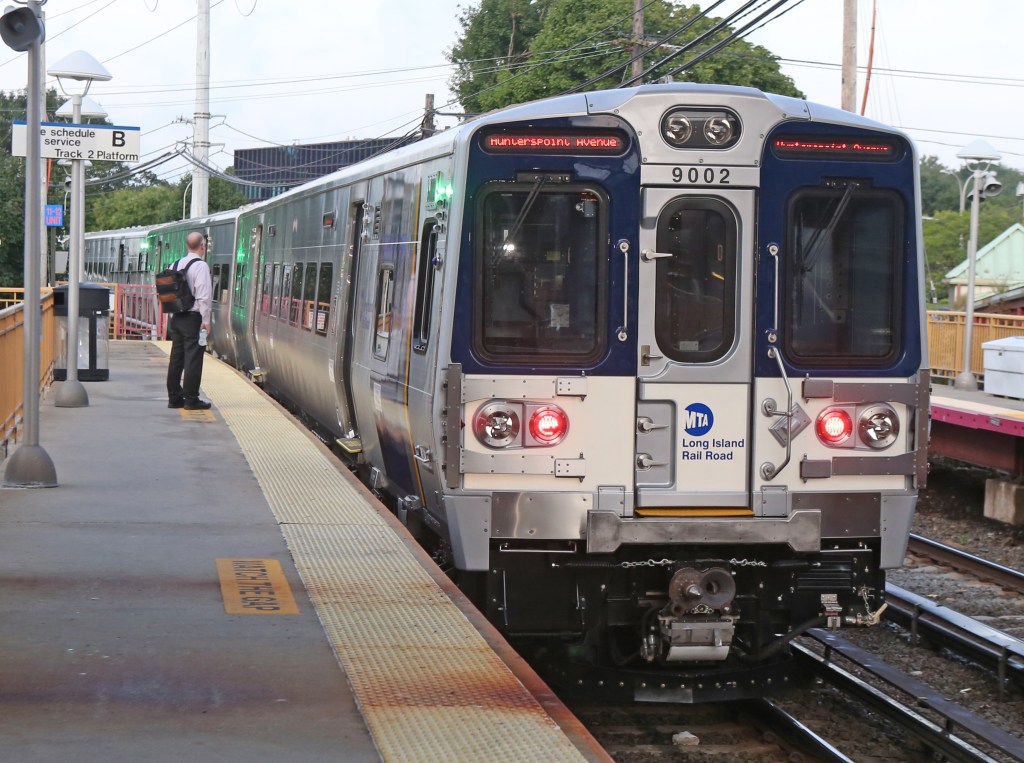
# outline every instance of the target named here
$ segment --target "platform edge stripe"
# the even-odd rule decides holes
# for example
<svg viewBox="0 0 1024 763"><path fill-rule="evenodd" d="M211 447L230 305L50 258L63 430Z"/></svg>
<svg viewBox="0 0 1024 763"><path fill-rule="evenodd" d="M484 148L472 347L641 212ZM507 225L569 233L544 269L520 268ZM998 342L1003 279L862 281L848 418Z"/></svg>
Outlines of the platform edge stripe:
<svg viewBox="0 0 1024 763"><path fill-rule="evenodd" d="M345 670L379 748L387 751L386 760L535 760L539 761L584 760L583 756L445 594L387 530L333 526L317 527L305 525L282 528L335 654ZM397 623L416 643L394 639ZM455 724L439 723L439 716L451 715ZM419 622L419 628L410 631L409 622Z"/></svg>
<svg viewBox="0 0 1024 763"><path fill-rule="evenodd" d="M325 456L313 446L304 432L253 390L235 383L234 371L219 363L211 363L206 371L203 389L215 404L240 446L279 523L299 523L312 521L322 523L383 525L383 521L376 511L366 505L362 496L334 466L325 462Z"/></svg>
<svg viewBox="0 0 1024 763"><path fill-rule="evenodd" d="M363 494L294 421L222 363L212 363L205 369L203 389L237 439L281 529L298 570L337 659L347 675L377 747L386 761L452 761L509 760L544 763L587 759L424 568ZM421 626L396 649L382 634L408 627L411 612ZM456 688L469 676L476 693ZM353 570L352 558L362 554L363 570ZM439 665L439 657L459 663ZM423 681L423 669L435 671ZM479 686L486 679L486 689L481 696ZM339 495L346 508L338 512ZM454 627L457 636L443 632ZM415 602L407 594L416 589Z"/></svg>

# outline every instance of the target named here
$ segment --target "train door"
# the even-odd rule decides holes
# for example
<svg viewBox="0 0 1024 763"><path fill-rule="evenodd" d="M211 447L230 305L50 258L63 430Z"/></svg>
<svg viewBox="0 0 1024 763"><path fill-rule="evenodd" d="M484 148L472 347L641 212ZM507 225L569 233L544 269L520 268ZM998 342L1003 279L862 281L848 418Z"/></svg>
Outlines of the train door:
<svg viewBox="0 0 1024 763"><path fill-rule="evenodd" d="M722 190L716 187L680 193L677 189L644 188L640 246L640 299L636 459L636 513L643 515L730 515L751 513L749 496L751 339L754 235L753 231L754 197L753 190Z"/></svg>
<svg viewBox="0 0 1024 763"><path fill-rule="evenodd" d="M353 453L362 449L358 437L352 391L352 368L354 337L354 307L357 300L354 292L363 236L364 201L353 201L349 206L348 239L342 258L339 279L339 293L337 309L337 352L335 362L335 381L338 419L345 436L340 442L343 447Z"/></svg>
<svg viewBox="0 0 1024 763"><path fill-rule="evenodd" d="M238 251L247 250L235 257L235 264L231 319L233 337L236 343L236 363L239 368L251 371L260 368L255 340L256 320L261 298L263 216L254 218L246 218L239 222L239 240L236 245Z"/></svg>

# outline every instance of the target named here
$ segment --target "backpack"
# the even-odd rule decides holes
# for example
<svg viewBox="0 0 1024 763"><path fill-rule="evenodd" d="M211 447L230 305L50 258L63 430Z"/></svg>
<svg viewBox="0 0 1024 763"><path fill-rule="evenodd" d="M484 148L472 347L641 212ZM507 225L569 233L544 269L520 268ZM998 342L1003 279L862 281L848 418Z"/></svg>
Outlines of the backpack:
<svg viewBox="0 0 1024 763"><path fill-rule="evenodd" d="M170 267L156 274L155 281L157 295L163 313L182 313L191 310L195 303L195 299L185 277L187 270L199 259L193 259L181 270L176 269L180 260Z"/></svg>

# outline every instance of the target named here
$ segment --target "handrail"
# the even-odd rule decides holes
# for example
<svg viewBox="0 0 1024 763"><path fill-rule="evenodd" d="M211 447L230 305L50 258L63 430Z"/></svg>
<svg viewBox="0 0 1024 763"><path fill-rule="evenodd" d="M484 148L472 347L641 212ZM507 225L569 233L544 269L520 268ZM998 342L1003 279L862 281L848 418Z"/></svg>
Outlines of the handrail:
<svg viewBox="0 0 1024 763"><path fill-rule="evenodd" d="M6 457L12 447L22 435L24 413L23 409L24 339L24 326L23 303L5 304L3 297L13 293L24 294L22 289L5 288L0 289L0 460ZM41 314L40 373L39 386L41 393L52 384L55 349L55 326L52 289L43 289L41 296Z"/></svg>

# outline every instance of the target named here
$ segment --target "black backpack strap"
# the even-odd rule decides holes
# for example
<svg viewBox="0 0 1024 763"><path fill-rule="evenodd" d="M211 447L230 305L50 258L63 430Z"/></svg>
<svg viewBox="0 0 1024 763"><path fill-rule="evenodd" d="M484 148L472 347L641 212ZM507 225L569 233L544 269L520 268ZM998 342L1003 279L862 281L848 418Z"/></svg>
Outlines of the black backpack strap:
<svg viewBox="0 0 1024 763"><path fill-rule="evenodd" d="M194 263L198 261L198 258L194 259L189 261L189 262L181 271L183 275ZM179 260L174 263L173 269L178 271L178 265L180 265L181 260Z"/></svg>

